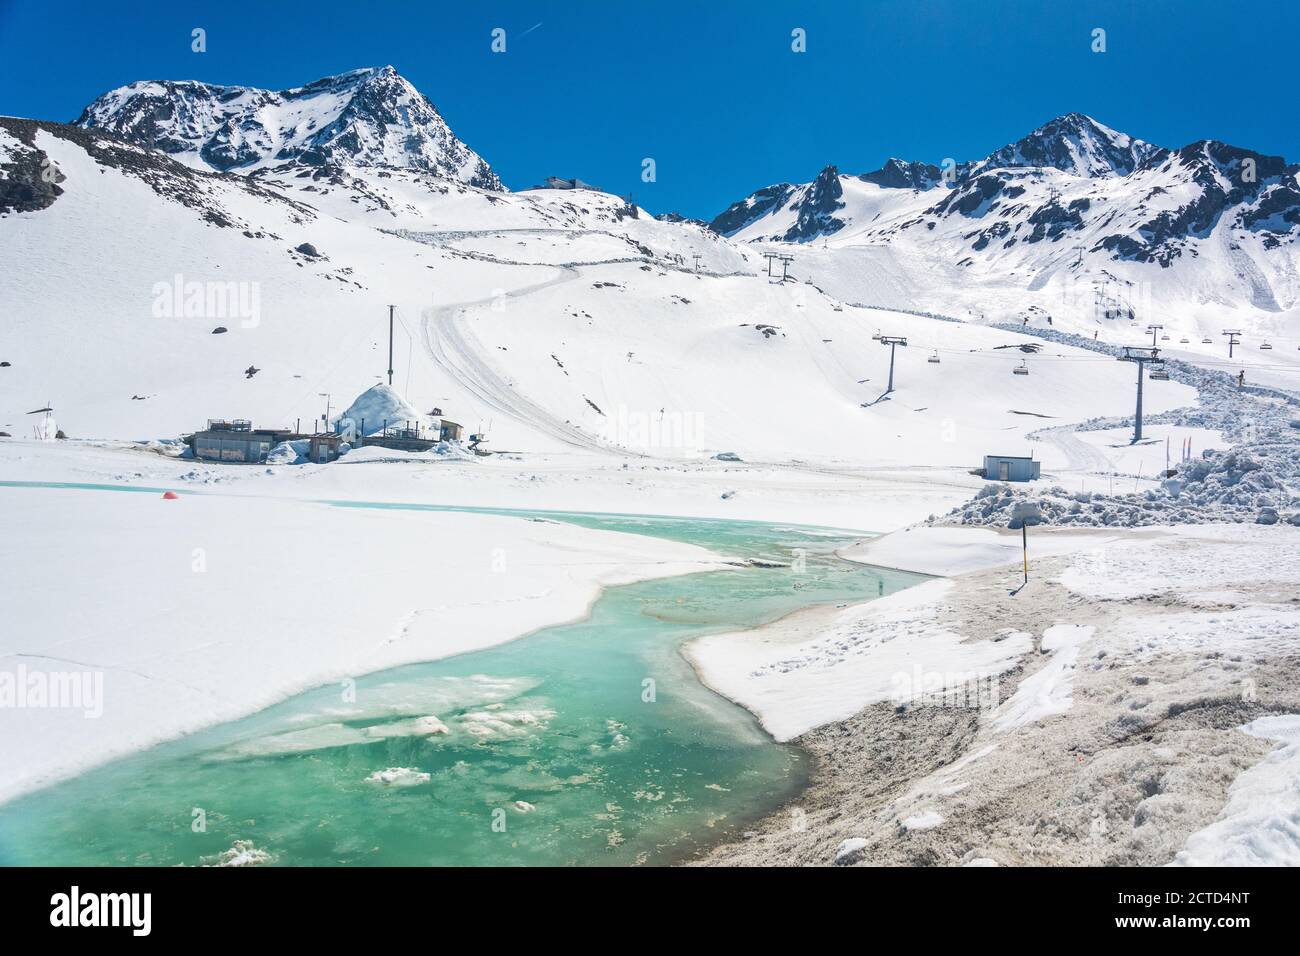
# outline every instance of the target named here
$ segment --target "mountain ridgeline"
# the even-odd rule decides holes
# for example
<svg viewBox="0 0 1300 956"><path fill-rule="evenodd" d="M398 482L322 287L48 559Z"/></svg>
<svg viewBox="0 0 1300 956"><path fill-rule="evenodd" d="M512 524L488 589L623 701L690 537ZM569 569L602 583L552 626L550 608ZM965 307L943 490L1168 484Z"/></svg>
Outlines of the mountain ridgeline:
<svg viewBox="0 0 1300 956"><path fill-rule="evenodd" d="M168 154L192 167L224 172L251 173L289 163L318 167L330 164L389 167L418 171L498 192L505 188L485 160L457 138L432 103L391 67L356 70L279 92L240 86L221 86L193 81L141 81L105 93L87 107L75 123L83 127L100 130Z"/></svg>
<svg viewBox="0 0 1300 956"><path fill-rule="evenodd" d="M1168 266L1184 255L1196 256L1196 243L1218 233L1238 251L1245 242L1266 251L1293 245L1300 234L1300 167L1281 159L1206 139L1172 151L1116 131L1083 114L1071 113L1053 120L976 162L938 166L892 159L877 171L845 176L829 165L810 184L772 184L731 205L709 223L717 233L740 240L808 243L814 241L877 245L942 237L960 263L1028 244L1065 242L1085 255Z"/></svg>

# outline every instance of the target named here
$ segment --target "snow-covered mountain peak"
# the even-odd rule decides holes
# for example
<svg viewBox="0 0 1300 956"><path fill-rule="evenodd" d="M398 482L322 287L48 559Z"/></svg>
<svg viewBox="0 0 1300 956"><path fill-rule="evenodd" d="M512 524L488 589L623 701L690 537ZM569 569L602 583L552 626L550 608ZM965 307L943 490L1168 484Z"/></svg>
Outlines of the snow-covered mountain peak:
<svg viewBox="0 0 1300 956"><path fill-rule="evenodd" d="M1112 129L1082 113L1071 112L1050 121L1015 142L995 151L975 167L975 171L1012 167L1043 167L1054 168L1073 175L1090 178L1105 178L1127 175L1154 155L1164 153L1161 148Z"/></svg>
<svg viewBox="0 0 1300 956"><path fill-rule="evenodd" d="M491 190L504 190L499 179L483 159L456 137L431 102L391 66L354 70L278 92L239 86L222 86L195 81L139 81L103 94L85 109L76 123L163 151L192 167L246 173L290 162L314 166L333 164L394 167L424 172Z"/></svg>

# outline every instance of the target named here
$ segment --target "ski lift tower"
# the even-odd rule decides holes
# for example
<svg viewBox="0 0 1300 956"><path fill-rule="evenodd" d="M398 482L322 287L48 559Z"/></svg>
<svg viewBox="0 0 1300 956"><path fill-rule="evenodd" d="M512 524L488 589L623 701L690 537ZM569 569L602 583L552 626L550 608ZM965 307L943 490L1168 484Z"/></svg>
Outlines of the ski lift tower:
<svg viewBox="0 0 1300 956"><path fill-rule="evenodd" d="M1135 347L1125 346L1123 355L1119 356L1117 360L1137 363L1138 369L1134 436L1131 443L1135 444L1142 439L1142 402L1143 382L1145 367L1148 363L1159 366L1164 364L1164 360L1158 357L1159 349L1155 347Z"/></svg>
<svg viewBox="0 0 1300 956"><path fill-rule="evenodd" d="M1152 335L1152 346L1155 347L1156 345L1158 333L1164 329L1163 324L1152 324L1147 327L1146 331Z"/></svg>
<svg viewBox="0 0 1300 956"><path fill-rule="evenodd" d="M764 252L763 255L767 261L767 274L769 278L773 278L772 269L772 265L774 260L778 254L773 252Z"/></svg>
<svg viewBox="0 0 1300 956"><path fill-rule="evenodd" d="M791 278L788 274L788 264L793 261L794 256L787 254L782 254L777 257L782 264L782 274L780 281L783 283L787 281Z"/></svg>
<svg viewBox="0 0 1300 956"><path fill-rule="evenodd" d="M1229 353L1229 358L1233 358L1233 349L1236 344L1240 344L1240 337L1242 333L1238 330L1223 330L1222 334L1228 337Z"/></svg>
<svg viewBox="0 0 1300 956"><path fill-rule="evenodd" d="M901 346L905 347L908 345L906 337L881 336L879 340L880 344L889 346L891 350L889 373L886 395L894 390L893 382L894 378L894 359L896 346Z"/></svg>

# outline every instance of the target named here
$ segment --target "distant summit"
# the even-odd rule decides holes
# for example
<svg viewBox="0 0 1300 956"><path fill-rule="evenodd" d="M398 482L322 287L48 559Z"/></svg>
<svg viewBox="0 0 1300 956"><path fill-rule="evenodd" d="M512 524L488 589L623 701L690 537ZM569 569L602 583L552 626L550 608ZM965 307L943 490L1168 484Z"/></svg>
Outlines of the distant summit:
<svg viewBox="0 0 1300 956"><path fill-rule="evenodd" d="M391 66L356 70L279 92L239 86L220 86L194 81L141 81L110 91L92 102L76 121L79 126L106 131L131 142L157 149L195 168L244 174L293 162L314 167L328 164L399 168L423 172L489 190L504 191L504 186L485 160L457 138L432 104Z"/></svg>
<svg viewBox="0 0 1300 956"><path fill-rule="evenodd" d="M1126 176L1154 155L1164 153L1162 149L1114 130L1081 113L1072 112L1048 122L1016 142L1003 147L975 165L975 171L1015 167L1054 168L1073 175L1090 178Z"/></svg>

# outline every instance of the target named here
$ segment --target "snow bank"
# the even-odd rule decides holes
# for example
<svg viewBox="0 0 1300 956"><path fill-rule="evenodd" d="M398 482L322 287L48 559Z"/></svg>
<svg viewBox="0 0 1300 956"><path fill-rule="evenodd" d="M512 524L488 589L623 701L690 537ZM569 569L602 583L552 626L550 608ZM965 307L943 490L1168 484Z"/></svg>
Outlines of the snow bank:
<svg viewBox="0 0 1300 956"><path fill-rule="evenodd" d="M1192 834L1170 865L1178 866L1300 866L1300 714L1261 717L1240 729L1253 736L1281 741L1279 745L1260 763L1242 773L1229 788L1227 804L1216 822Z"/></svg>
<svg viewBox="0 0 1300 956"><path fill-rule="evenodd" d="M581 618L603 587L717 567L714 556L700 548L658 539L492 515L346 508L288 500L189 494L168 502L151 493L1 488L6 518L0 541L0 576L7 594L45 596L9 604L0 634L0 672L41 671L102 676L102 717L88 720L82 707L0 708L0 800L164 740L257 711L299 692L368 672L490 647L547 625ZM252 748L303 751L344 739L374 744L382 739L341 723L246 744ZM398 729L437 732L432 724Z"/></svg>
<svg viewBox="0 0 1300 956"><path fill-rule="evenodd" d="M940 625L939 613L950 592L952 582L938 579L869 603L841 610L812 609L752 631L707 636L690 643L685 651L706 684L755 713L768 731L781 742L821 725L848 717L870 704L888 700L901 702L963 686L1007 671L1033 646L1025 634L1000 635L978 641Z"/></svg>
<svg viewBox="0 0 1300 956"><path fill-rule="evenodd" d="M951 576L1021 562L1024 549L1020 533L1001 532L988 528L931 527L909 528L856 544L839 552L841 557L856 562L932 575ZM1068 534L1034 531L1029 538L1030 559L1072 552L1102 545L1114 537L1099 537L1094 534Z"/></svg>
<svg viewBox="0 0 1300 956"><path fill-rule="evenodd" d="M310 439L297 439L279 443L268 453L267 460L267 465L297 464L305 462L309 453Z"/></svg>
<svg viewBox="0 0 1300 956"><path fill-rule="evenodd" d="M1164 537L1123 540L1077 554L1060 578L1066 588L1085 597L1104 600L1126 600L1170 593L1193 599L1232 581L1251 582L1266 578L1280 581L1300 579L1300 533L1291 528L1203 526L1168 531ZM1213 541L1212 558L1207 558L1204 542Z"/></svg>

